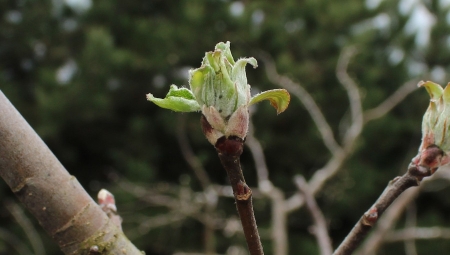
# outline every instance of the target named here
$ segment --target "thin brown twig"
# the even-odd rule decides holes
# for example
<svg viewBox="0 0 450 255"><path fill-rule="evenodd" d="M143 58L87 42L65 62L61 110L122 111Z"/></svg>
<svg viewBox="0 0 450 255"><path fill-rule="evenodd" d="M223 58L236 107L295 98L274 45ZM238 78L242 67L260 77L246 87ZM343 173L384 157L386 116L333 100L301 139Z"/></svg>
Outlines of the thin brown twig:
<svg viewBox="0 0 450 255"><path fill-rule="evenodd" d="M240 138L234 137L222 137L216 142L215 146L220 160L228 175L233 191L236 203L236 205L242 225L249 250L251 255L262 255L264 254L255 220L252 201L252 192L246 183L244 178L240 164L240 157L243 151L244 142ZM202 126L210 125L202 115Z"/></svg>
<svg viewBox="0 0 450 255"><path fill-rule="evenodd" d="M407 190L400 195L385 212L379 219L375 228L367 239L359 249L355 253L355 255L368 255L375 254L376 252L385 240L384 240L387 234L395 226L395 222L397 222L404 211L411 202L419 195L423 188L428 186L432 184L435 180L448 178L449 175L447 171L447 166L440 168L444 168L438 171L429 178L424 179L421 184L417 189L411 189Z"/></svg>
<svg viewBox="0 0 450 255"><path fill-rule="evenodd" d="M411 187L419 185L424 177L430 176L438 169L436 168L431 169L429 165L421 165L424 164L428 164L424 161L421 161L420 165L413 162L409 165L407 172L403 176L398 177L391 181L372 207L364 214L334 253L334 255L347 255L352 254L354 250L358 247L374 224L378 221L379 218L384 212L393 202L394 200L406 190ZM443 151L438 147L433 144L420 153L421 156L426 155L427 161L429 158L430 162L436 160L443 155Z"/></svg>
<svg viewBox="0 0 450 255"><path fill-rule="evenodd" d="M409 203L415 199L420 192L420 186L419 189L413 189L407 190L396 200L392 204L385 212L379 220L375 228L369 238L364 242L362 247L355 252L355 255L366 255L375 254L375 253L384 241L385 235L394 227L395 223L400 217Z"/></svg>
<svg viewBox="0 0 450 255"><path fill-rule="evenodd" d="M313 233L315 236L318 243L321 255L331 255L333 250L330 237L328 233L326 221L324 216L322 212L316 202L314 197L310 191L307 183L303 176L297 175L294 179L297 187L304 195L307 208L312 217L314 222L314 226Z"/></svg>

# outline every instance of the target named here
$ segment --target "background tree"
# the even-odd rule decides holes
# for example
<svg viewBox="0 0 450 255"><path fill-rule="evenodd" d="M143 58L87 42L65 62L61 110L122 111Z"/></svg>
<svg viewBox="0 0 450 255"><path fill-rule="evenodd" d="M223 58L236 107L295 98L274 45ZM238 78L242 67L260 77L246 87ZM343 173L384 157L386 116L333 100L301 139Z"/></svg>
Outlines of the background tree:
<svg viewBox="0 0 450 255"><path fill-rule="evenodd" d="M138 247L150 254L169 254L177 252L233 253L245 246L243 236L235 226L234 209L227 195L227 179L216 156L198 126L198 114L184 114L182 118L146 103L145 96L149 91L162 98L171 84L187 84L187 70L199 65L204 52L220 41L231 41L235 56L255 56L261 65L247 74L254 91L262 91L284 84L271 67L276 67L278 74L293 81L294 88L301 84L320 108L339 146L345 142L344 134L352 123L352 113L346 90L340 85L346 78L335 74L339 63L359 87L363 111L374 109L407 82L429 79L444 85L448 80L448 4L444 1L275 1L222 1L216 0L174 1L68 1L2 1L0 5L0 88L36 130L64 165L94 195L104 186L115 194L125 232ZM381 118L364 121L364 128L353 144L351 152L338 168L339 173L326 181L315 197L326 218L334 248L344 238L357 220L376 199L390 179L404 171L419 147L421 117L428 104L428 96L423 92L412 94ZM269 105L261 105L253 109L254 136L262 146L271 182L280 196L268 197L263 188L258 199L255 193L255 211L266 252L271 253L280 245L272 235L275 201L293 201L299 193L292 176L301 175L308 181L335 155L323 141L308 108L293 96L289 110L275 118ZM442 178L426 186L405 215L401 216L396 228L403 229L405 220L414 226L447 226L450 206L446 198L449 183ZM285 222L289 254L316 254L319 250L315 239L308 229L312 222L306 207L299 207L288 214ZM379 247L379 254L423 254L441 254L450 249L448 241L435 240L415 243L388 242ZM15 214L2 209L2 233L17 237L14 242L1 235L0 253L11 253L19 240L32 249L19 224L12 220ZM242 163L249 186L261 188L257 170L250 139L242 157ZM56 246L43 234L38 234L48 254L60 254ZM1 201L5 201L12 194L2 182ZM389 240L401 240L394 231ZM357 50L347 56L348 45ZM185 125L186 133L180 133L179 125Z"/></svg>

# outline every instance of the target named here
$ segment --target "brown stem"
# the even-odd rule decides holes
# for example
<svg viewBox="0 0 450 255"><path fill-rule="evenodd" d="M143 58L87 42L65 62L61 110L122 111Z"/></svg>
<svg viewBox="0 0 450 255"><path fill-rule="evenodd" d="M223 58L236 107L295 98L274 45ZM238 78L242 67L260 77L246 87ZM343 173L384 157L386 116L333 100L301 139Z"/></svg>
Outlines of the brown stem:
<svg viewBox="0 0 450 255"><path fill-rule="evenodd" d="M227 172L233 191L236 203L236 206L240 217L247 243L251 255L264 255L254 215L252 200L252 192L246 183L240 165L240 156L243 150L243 140L237 137L228 137L230 138L221 137L217 142L215 146L222 164Z"/></svg>
<svg viewBox="0 0 450 255"><path fill-rule="evenodd" d="M109 219L101 209L85 191L75 177L70 175L16 109L0 91L0 175L18 198L26 207L58 245L65 254L88 254L92 247L96 247L100 254L138 254L142 254Z"/></svg>
<svg viewBox="0 0 450 255"><path fill-rule="evenodd" d="M432 145L420 153L419 159L415 158L408 168L408 171L403 176L398 177L391 181L378 199L366 213L361 218L354 227L341 244L336 250L333 255L350 255L358 247L372 227L385 210L390 206L395 199L407 189L414 186L418 186L423 178L431 175L436 171L435 162L442 158L443 152L436 145Z"/></svg>

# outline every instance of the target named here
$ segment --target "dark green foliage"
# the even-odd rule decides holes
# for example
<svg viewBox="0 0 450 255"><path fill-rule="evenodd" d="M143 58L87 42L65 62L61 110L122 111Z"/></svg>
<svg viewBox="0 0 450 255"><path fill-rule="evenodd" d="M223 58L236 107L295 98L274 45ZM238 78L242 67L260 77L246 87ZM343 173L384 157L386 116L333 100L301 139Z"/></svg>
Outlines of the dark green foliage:
<svg viewBox="0 0 450 255"><path fill-rule="evenodd" d="M0 3L0 88L41 136L71 174L75 175L93 196L104 186L116 195L119 211L124 219L124 229L136 245L151 254L170 254L176 251L203 251L203 226L198 218L189 216L171 224L140 233L137 225L148 217L165 215L171 211L136 199L112 180L127 179L140 187L159 190L173 197L180 196L180 183L189 186L192 193L202 188L182 156L176 137L180 114L161 109L145 100L145 94L150 92L157 97L163 97L172 83L187 86L186 70L199 66L205 51L210 51L219 41L230 41L234 58L255 56L261 66L255 70L248 68L248 81L255 90L262 91L276 87L269 82L258 54L263 50L272 56L279 72L302 84L313 96L339 139L349 117L349 103L345 92L336 77L335 71L338 57L344 46L355 45L359 53L350 61L349 72L361 88L364 109L374 108L404 83L413 78L428 79L424 69L412 73L407 69L412 61L421 63L431 70L439 65L446 74L450 57L447 12L435 1L429 1L427 6L436 18L428 47L416 46L415 37L404 32L409 16L399 14L397 1L383 1L376 9L367 9L364 1L351 0L343 1L310 0L306 1L249 1L239 2L212 0L140 1L95 0L88 11L80 11L57 1L4 1ZM334 248L338 245L364 211L373 203L390 179L404 171L420 143L421 117L429 102L424 90L409 96L386 116L369 123L357 143L355 151L337 176L328 182L318 196L318 202L329 221ZM298 99L293 96L290 107L278 117L267 103L259 104L254 115L255 134L264 147L271 180L289 196L297 192L291 176L302 173L308 180L330 157L310 116ZM227 184L225 173L214 150L201 133L198 113L185 114L185 128L194 151L215 184ZM448 187L443 183L443 190L429 192L417 201L420 226L449 225L447 217L450 206L447 200ZM304 208L289 216L289 232L290 254L318 254L315 238L307 231L312 221ZM270 206L263 201L255 200L256 219L263 232L262 241L268 255L272 246L267 234L270 227ZM242 236L227 237L222 231L215 231L217 253L225 253L230 245L245 245ZM445 241L420 241L418 245L419 254L445 254L449 248ZM241 160L247 181L252 186L258 184L250 152L246 149ZM236 213L232 199L220 198L216 217L225 219ZM22 232L3 208L0 212L2 226L22 237ZM383 247L379 254L404 254L403 243L393 243ZM366 28L369 21L382 14L391 21L383 28ZM44 236L48 254L60 254L55 246ZM12 248L0 239L0 254L7 254ZM239 16L233 16L230 10L231 6L244 8ZM1 185L0 199L11 196L11 192ZM397 60L390 59L396 49L405 56ZM63 67L68 70L70 76L57 78ZM437 83L446 83L449 79L445 76Z"/></svg>

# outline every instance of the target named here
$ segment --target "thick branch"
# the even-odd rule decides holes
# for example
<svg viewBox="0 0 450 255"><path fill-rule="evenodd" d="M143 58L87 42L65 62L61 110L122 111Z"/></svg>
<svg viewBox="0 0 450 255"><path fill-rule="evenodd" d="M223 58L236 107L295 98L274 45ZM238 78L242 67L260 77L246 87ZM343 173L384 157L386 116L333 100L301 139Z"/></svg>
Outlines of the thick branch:
<svg viewBox="0 0 450 255"><path fill-rule="evenodd" d="M75 178L68 173L44 143L23 118L0 91L0 175L19 199L60 247L65 254L87 254L91 246L97 245L101 254L118 254L123 250L130 254L142 254L139 250L118 230L101 209L86 192Z"/></svg>
<svg viewBox="0 0 450 255"><path fill-rule="evenodd" d="M251 190L245 182L240 163L240 156L243 150L243 142L240 138L234 137L228 137L230 138L221 137L217 142L215 146L222 164L227 172L233 191L236 203L236 206L240 217L247 243L251 255L264 255L254 215L252 201L252 194Z"/></svg>

